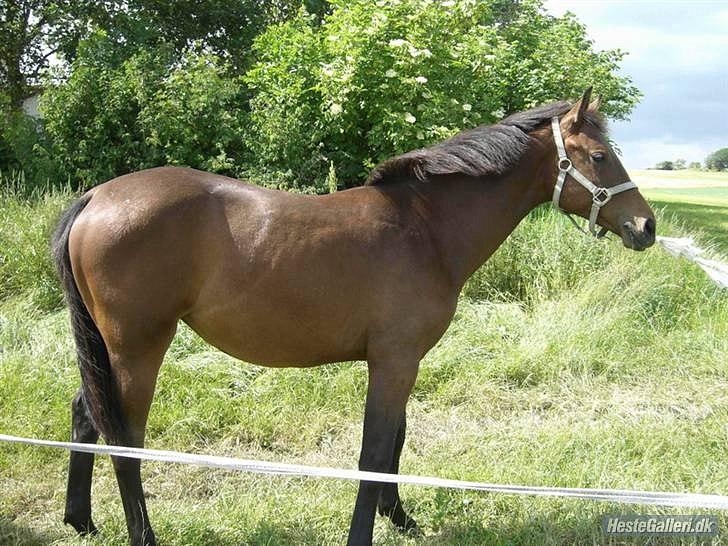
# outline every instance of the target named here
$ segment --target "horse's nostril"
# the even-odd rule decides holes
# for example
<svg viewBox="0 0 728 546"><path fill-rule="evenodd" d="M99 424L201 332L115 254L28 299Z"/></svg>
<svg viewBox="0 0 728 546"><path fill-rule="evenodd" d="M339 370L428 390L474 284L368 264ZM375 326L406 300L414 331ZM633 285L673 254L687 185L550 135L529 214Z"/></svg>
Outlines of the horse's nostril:
<svg viewBox="0 0 728 546"><path fill-rule="evenodd" d="M654 237L655 233L655 222L654 218L648 218L645 223L644 229L645 233L651 237Z"/></svg>

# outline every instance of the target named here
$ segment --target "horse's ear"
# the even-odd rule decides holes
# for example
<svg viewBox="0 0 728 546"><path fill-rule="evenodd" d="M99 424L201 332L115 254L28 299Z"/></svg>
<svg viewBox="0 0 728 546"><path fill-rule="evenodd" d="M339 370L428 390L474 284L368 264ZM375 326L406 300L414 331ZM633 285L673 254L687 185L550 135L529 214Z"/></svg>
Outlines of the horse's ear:
<svg viewBox="0 0 728 546"><path fill-rule="evenodd" d="M585 118L585 114L588 109L592 91L592 87L590 85L584 92L582 97L572 108L569 113L569 117L573 117L572 128L577 129L581 126Z"/></svg>
<svg viewBox="0 0 728 546"><path fill-rule="evenodd" d="M598 112L601 106L602 99L601 96L597 96L589 105L588 109L589 111Z"/></svg>

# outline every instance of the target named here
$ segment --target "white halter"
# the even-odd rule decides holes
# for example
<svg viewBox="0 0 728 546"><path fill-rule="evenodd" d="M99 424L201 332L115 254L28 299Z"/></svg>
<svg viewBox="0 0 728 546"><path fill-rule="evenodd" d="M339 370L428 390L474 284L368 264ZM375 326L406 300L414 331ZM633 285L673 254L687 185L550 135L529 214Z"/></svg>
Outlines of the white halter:
<svg viewBox="0 0 728 546"><path fill-rule="evenodd" d="M558 154L557 164L559 172L554 189L552 201L555 207L565 213L578 229L584 231L576 222L571 215L561 209L559 204L562 189L568 174L592 194L592 205L589 220L589 230L596 238L601 238L609 231L603 227L597 233L597 219L600 209L609 202L614 195L637 187L634 182L629 181L610 187L599 187L595 185L579 171L575 168L567 156L561 131L558 116L551 119L554 139Z"/></svg>

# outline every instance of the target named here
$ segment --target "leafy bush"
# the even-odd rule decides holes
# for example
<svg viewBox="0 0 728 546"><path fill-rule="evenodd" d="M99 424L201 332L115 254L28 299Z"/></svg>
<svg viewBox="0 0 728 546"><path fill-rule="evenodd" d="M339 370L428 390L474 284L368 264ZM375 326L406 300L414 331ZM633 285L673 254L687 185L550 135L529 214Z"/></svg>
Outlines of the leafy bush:
<svg viewBox="0 0 728 546"><path fill-rule="evenodd" d="M39 121L28 116L23 112L12 108L8 94L0 90L0 181L4 184L9 183L12 177L12 185L16 191L31 192L39 187L43 187L58 181L58 171L56 163L47 153L48 147L42 125ZM23 188L17 187L20 179L23 183Z"/></svg>
<svg viewBox="0 0 728 546"><path fill-rule="evenodd" d="M186 57L160 81L158 87L151 100L146 102L139 115L138 122L146 136L145 143L159 152L166 164L193 166L207 171L235 174L240 171L244 152L243 130L246 119L244 107L247 101L246 93L239 77L226 77L226 65L212 54L193 54Z"/></svg>
<svg viewBox="0 0 728 546"><path fill-rule="evenodd" d="M593 84L604 100L604 111L617 118L628 114L640 95L625 77L615 75L622 52L616 51L595 52L583 26L572 17L555 18L545 13L540 1L512 2L502 0L430 2L426 0L350 1L336 0L331 14L320 24L303 10L296 19L269 28L254 43L258 61L245 77L252 91L250 145L259 164L269 169L291 172L301 185L315 185L322 191L330 160L346 185L359 184L371 166L389 156L436 142L466 128L496 121L500 117L544 102L580 94L584 87Z"/></svg>
<svg viewBox="0 0 728 546"><path fill-rule="evenodd" d="M14 172L23 182L22 188L18 188L16 183L16 190L29 193L39 188L43 188L53 184L60 185L66 180L58 169L58 164L49 153L49 145L41 122L18 111L6 113L3 122L0 122L0 170L9 176Z"/></svg>
<svg viewBox="0 0 728 546"><path fill-rule="evenodd" d="M10 170L13 166L14 155L5 135L5 129L8 119L7 115L10 110L10 98L7 93L0 89L0 170Z"/></svg>
<svg viewBox="0 0 728 546"><path fill-rule="evenodd" d="M81 46L67 82L46 90L41 104L53 154L60 159L62 171L79 186L88 187L125 173L166 164L180 164L217 172L233 173L243 151L240 105L245 100L239 78L226 77L226 66L217 56L204 52L189 52L179 61L171 48L144 49L115 66L116 44L100 31Z"/></svg>
<svg viewBox="0 0 728 546"><path fill-rule="evenodd" d="M168 60L164 51L141 52L114 68L116 52L114 45L103 33L99 32L80 45L77 58L72 64L69 78L61 85L53 86L46 90L40 103L47 132L52 143L53 154L58 157L63 171L80 187L89 187L124 173L161 164L162 159L157 150L145 143L145 134L138 121L139 112L150 99L164 75Z"/></svg>

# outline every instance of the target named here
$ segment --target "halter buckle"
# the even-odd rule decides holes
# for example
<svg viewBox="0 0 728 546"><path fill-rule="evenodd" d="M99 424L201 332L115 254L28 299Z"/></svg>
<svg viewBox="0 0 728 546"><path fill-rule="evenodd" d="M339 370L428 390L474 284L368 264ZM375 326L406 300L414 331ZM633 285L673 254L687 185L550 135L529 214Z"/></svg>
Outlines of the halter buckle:
<svg viewBox="0 0 728 546"><path fill-rule="evenodd" d="M558 162L558 169L563 172L567 172L572 168L572 164L569 158L561 158Z"/></svg>
<svg viewBox="0 0 728 546"><path fill-rule="evenodd" d="M612 195L608 188L600 187L602 188L597 188L593 194L593 203L599 207L604 206L608 202L609 202L612 197Z"/></svg>

